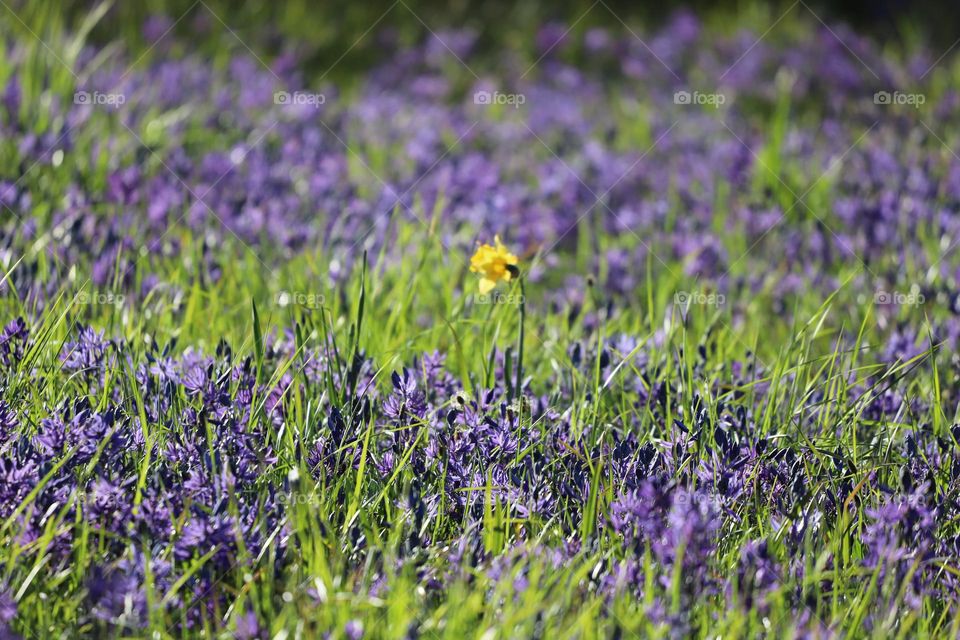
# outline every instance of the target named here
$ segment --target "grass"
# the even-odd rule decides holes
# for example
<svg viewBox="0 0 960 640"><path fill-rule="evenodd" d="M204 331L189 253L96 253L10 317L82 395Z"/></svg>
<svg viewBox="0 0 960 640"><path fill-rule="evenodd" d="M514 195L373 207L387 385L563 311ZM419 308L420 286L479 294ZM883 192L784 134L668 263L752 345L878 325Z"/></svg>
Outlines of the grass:
<svg viewBox="0 0 960 640"><path fill-rule="evenodd" d="M441 235L432 213L420 206L417 221L399 212L390 221L391 243L336 287L329 276L331 257L313 246L289 257L230 238L212 251L222 277L212 280L204 268L204 239L181 227L170 230L181 249L174 257L148 252L136 263L131 291L153 273L165 284L133 307L127 304L80 304L77 297L124 291L120 272L108 293L89 286L88 264L60 265L46 259L41 242L7 261L8 275L29 266L40 283L57 271L69 282L40 308L10 287L0 301L0 318L32 318L33 346L4 381L2 398L18 409L23 432L33 435L53 409L82 397L99 410L117 404L141 423L148 451L163 451L183 429L174 416L199 402L178 387L165 420L151 422L136 366L159 356L230 349L229 360L248 364L261 388L272 389L288 375L296 382L284 394L285 424L271 423L263 396L255 396L249 423L261 425L277 460L255 484L260 497L277 492L286 508L284 519L263 530L267 539L284 540L285 558L270 544L261 555L238 538L237 558L212 586L229 604L189 631L180 626L192 600L192 578L211 562L211 553L175 562L179 579L163 591L147 581L151 606L146 628L128 632L130 637L229 637L242 613L252 610L273 637L312 637L359 620L369 637L402 638L415 628L422 637L661 637L680 632L715 637L791 636L805 615L843 635L864 636L863 619L875 616L874 637L957 636L960 616L953 603L927 599L919 610L898 607L889 621L882 616L904 598L906 585L863 574L861 534L869 519L865 510L883 497L877 486L898 486L904 459L896 445L909 430L947 439L958 418L954 366L936 344L910 362L882 363L878 354L890 333L863 292L869 275L861 265L826 266L840 285L827 297L814 290L780 296L775 272L759 292L736 287L720 305L676 305L676 293L713 294L677 261L649 259L636 292L611 301L597 286L588 287L580 313L552 306L547 298L568 273L589 273L594 258L616 247L636 247L640 237L597 235L588 216L577 229L578 245L557 255L544 277L504 291L527 299L521 339L518 304L479 305L463 247L478 229L455 230L453 242ZM634 433L641 443L668 444L696 422L700 411L710 418L690 452L689 470L711 454L719 419L731 405L752 411L760 437L797 453L814 492L840 496L844 508L805 537L803 577L785 576L764 610L743 606L738 592L705 594L688 609L680 573L662 576L648 548L642 556L643 598L599 596L593 582L599 570L625 555L615 533L600 525L618 492L604 458L621 433ZM372 473L367 460L380 428L360 411L349 366L359 353L373 364L377 387L389 391L391 374L435 349L447 354L447 368L467 395L478 396L497 382L496 355L510 353L501 378L513 381L520 363L531 392L564 417L581 446L570 452L588 471L590 499L549 519L516 517L497 494L493 477L473 488L484 506L480 524L443 513L417 521L404 506L423 480L403 459L386 479ZM0 526L0 584L11 585L18 605L14 628L28 637L77 637L115 633L86 615L87 581L116 539L84 517L80 495L46 514L42 538L22 541L17 518L31 511L35 495L60 468L53 467ZM93 192L102 191L107 167L89 158L96 141L117 126L104 117L78 130L64 165L33 171L25 181L36 198L32 215L44 230L72 175L79 174ZM725 518L712 573L734 576L746 541L767 538L773 555L786 563L790 549L761 498ZM753 175L757 195L769 189L801 228L817 223L795 199L809 181L808 170L790 163L775 134L759 155L770 171ZM60 355L79 322L122 340L124 353L107 369L105 382L63 373ZM308 465L306 443L323 431L334 407L355 421L360 459L337 476L316 475ZM504 570L471 569L437 589L430 587L429 572L443 572L465 527L480 526L483 550L497 557ZM34 64L47 70L43 82L27 88L25 104L71 95L77 82L33 43ZM867 400L893 387L925 408L878 422L864 417ZM634 336L648 363L641 369L631 353L614 353L613 365L602 366L599 355L620 335ZM950 312L935 303L901 310L901 318L927 329ZM320 383L303 373L311 349L334 356L343 376L328 369ZM129 452L139 477L132 490L137 506L157 463L149 453ZM676 392L661 413L638 401L638 383L648 393L661 384ZM546 419L534 420L528 403L516 402L522 428L545 439L550 433ZM57 540L68 545L72 561L65 570L51 570L47 545ZM785 133L796 122L786 106L763 120L766 131ZM830 175L810 191L808 203L829 209L834 183ZM231 136L192 130L187 145L216 148ZM572 560L557 564L543 546L583 543ZM16 148L0 142L2 174L16 174L20 164ZM431 431L413 423L405 455L428 446ZM147 171L162 171L155 157L134 144L119 154L138 158ZM690 628L663 626L649 611L661 605L677 621L686 615ZM625 116L626 136L644 148L651 134ZM750 250L736 228L723 238L734 255ZM133 538L125 553L153 557L150 541ZM289 330L297 347L293 356L275 348L274 340ZM408 550L412 533L449 543ZM735 283L750 276L754 264L735 263L729 276ZM92 480L99 454L75 471L80 482ZM943 474L929 490L951 496L953 479ZM38 132L59 130L40 110L32 123ZM923 281L922 268L903 263L903 281ZM516 452L516 465L539 455L532 447ZM734 364L759 371L757 378L736 375ZM942 560L942 572L960 575L951 558ZM916 232L936 246L935 230L918 228ZM370 592L376 572L383 572L383 586ZM0 86L12 69L0 60ZM850 393L860 383L869 387L864 398ZM457 398L445 398L443 409L456 408ZM676 205L666 225L683 214ZM156 149L169 143L156 134Z"/></svg>
<svg viewBox="0 0 960 640"><path fill-rule="evenodd" d="M861 485L872 473L894 484L901 462L890 446L898 432L926 423L941 437L957 415L903 416L904 424L871 424L861 421L862 404L849 399L850 376L859 381L870 375L890 383L907 381L912 397L935 400L941 384L938 371L911 362L886 370L858 351L840 352L841 335L857 335L859 344L879 341L869 308L861 308L862 317L839 315L837 301L799 300L790 321L778 322L766 313L762 338L749 320L738 330L728 310L693 311L681 321L671 300L675 287L661 281L590 331L579 320L568 326L562 314L530 312L527 319L526 374L557 409L570 411L573 428L588 437L588 449L609 439L612 428L628 428L651 442L667 436L662 425L688 419L695 393L705 400L708 412L716 416L718 404L739 396L756 409L767 437L812 452L812 477L828 472L826 483ZM288 547L297 548L297 561L273 576L274 557L238 558L245 571L228 573L221 584L237 607L251 606L273 629L308 635L358 619L378 637L401 637L416 621L424 636L607 637L617 629L628 637L663 634L629 597L609 604L583 588L593 569L618 553L605 536L568 566L552 567L546 558L532 558L525 567L531 587L515 598L510 570L497 582L475 574L475 582L451 585L444 593L425 592L411 567L388 575L388 599L354 595L370 578L342 544L356 528L367 538L367 561L386 565L409 530L397 505L416 478L409 468L382 482L359 469L312 484L296 440L279 431L270 435L278 455L275 475L261 481L289 492ZM462 265L416 225L406 225L399 235L419 238L419 255L386 272L368 274L363 296L363 324L358 313L361 284L356 278L340 291L319 290L330 305L320 309L276 308L276 289L264 282L258 261L238 255L222 281L211 287L185 277L170 279L186 294L178 311L164 300L149 301L140 315L112 307L77 309L67 295L42 315L44 337L5 390L5 397L32 410L32 425L50 408L80 395L104 406L108 393L87 388L82 380L63 380L57 356L75 320L124 336L133 362L141 362L148 350L175 351L184 345L211 352L221 339L237 347L233 357L256 361L259 378L274 384L284 372L296 372L299 360L272 360L263 353L262 337L293 326L309 345L328 335L341 351L349 348L348 336L359 325L357 345L377 366L384 387L390 372L434 347L446 353L465 390L489 385L491 350L512 347L516 332L516 308L478 309L459 288L471 282ZM76 624L84 582L104 541L88 521L65 522L54 512L46 535L69 534L75 559L68 573L46 574L41 542L23 547L5 545L3 578L20 589L19 624L43 634ZM839 630L857 636L861 617L884 595L896 594L899 585L873 583L847 590L842 576L857 572L858 529L864 526L864 513L856 508L810 541L806 580L784 588L802 590L813 613ZM670 327L661 346L650 348L650 358L664 365L657 381L686 388L685 403L660 419L637 407L627 385L631 364L608 377L572 366L565 346L577 342L592 351L618 332L635 335L647 346L665 322ZM785 597L774 601L767 616L719 608L716 602L701 602L694 623L723 638L788 633L798 613ZM530 539L559 543L557 523L513 520L486 490L483 543L491 553L507 551L511 531L523 527ZM724 532L724 548L715 570L733 571L741 541L776 535L762 504L756 512L742 513L739 527ZM316 429L325 390L313 388L305 378L304 394L293 392L285 401L293 420L285 427L302 436ZM289 291L314 291L323 279L322 256L303 256L287 264ZM932 609L897 622L902 634L956 632L960 618ZM761 362L770 391L754 405L754 385L730 386L729 362ZM126 365L110 371L110 386L131 406L141 405L137 382ZM176 614L155 612L144 635L175 636ZM596 500L586 507L602 514L614 497L612 485L595 475ZM662 589L648 565L650 593L679 608L678 584ZM462 524L440 518L422 525L438 540L455 534ZM849 454L856 468L839 476L831 473L831 452L839 446ZM163 441L176 426L155 424L146 436ZM568 380L574 396L552 392L556 380ZM322 594L320 606L302 596L306 585ZM176 597L175 591L153 594L158 603ZM16 524L8 518L3 535L15 535ZM137 461L144 475L149 473L150 458ZM301 481L283 482L295 468ZM595 533L584 521L583 539ZM21 312L9 298L9 315ZM819 591L826 579L834 591ZM527 287L533 301L538 287ZM854 492L849 503L861 504Z"/></svg>

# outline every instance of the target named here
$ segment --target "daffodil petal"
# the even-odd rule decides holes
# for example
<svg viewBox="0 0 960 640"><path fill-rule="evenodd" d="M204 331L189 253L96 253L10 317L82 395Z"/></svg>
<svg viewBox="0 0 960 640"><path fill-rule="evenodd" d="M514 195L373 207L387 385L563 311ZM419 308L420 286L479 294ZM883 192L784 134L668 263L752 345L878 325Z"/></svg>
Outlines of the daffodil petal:
<svg viewBox="0 0 960 640"><path fill-rule="evenodd" d="M496 282L487 278L481 278L479 282L479 289L481 294L486 294L490 292L496 286Z"/></svg>

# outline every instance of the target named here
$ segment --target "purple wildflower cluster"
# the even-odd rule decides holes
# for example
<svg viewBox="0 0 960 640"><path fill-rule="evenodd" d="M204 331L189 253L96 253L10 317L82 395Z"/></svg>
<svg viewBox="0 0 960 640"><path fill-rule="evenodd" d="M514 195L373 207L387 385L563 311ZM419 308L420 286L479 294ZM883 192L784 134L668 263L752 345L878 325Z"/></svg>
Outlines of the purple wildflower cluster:
<svg viewBox="0 0 960 640"><path fill-rule="evenodd" d="M600 230L632 241L610 247L593 266L610 292L629 294L643 280L631 264L673 265L730 292L754 293L776 283L776 297L787 297L800 286L831 291L841 284L830 274L842 264L860 268L859 291L908 290L891 258L914 255L916 273L938 274L923 286L925 299L955 301L960 295L952 263L924 250L931 236L952 245L960 235L954 213L960 204L960 163L918 111L876 102L875 94L932 77L937 57L925 50L899 62L848 29L821 26L795 38L759 39L752 34L704 38L696 17L681 13L645 45L634 35L595 30L554 41L532 69L511 61L492 68L476 59L475 33L439 32L420 47L404 48L383 35L388 62L372 70L346 98L327 82L311 88L322 105L276 99L310 85L288 55L267 66L251 57L236 56L225 73L196 58L163 59L136 71L117 64L95 68L84 89L125 95L123 107L98 111L97 105L55 103L48 108L59 127L38 136L28 124L22 86L29 60L14 47L9 54L15 71L7 81L0 120L3 138L21 156L23 171L0 182L2 201L10 212L2 234L10 251L30 247L27 263L12 275L18 290L43 298L56 288L57 278L38 278L32 267L40 250L61 265L87 264L92 285L129 288L141 266L143 290L164 284L145 262L184 251L183 226L198 238L190 268L214 280L224 267L216 247L234 239L278 258L308 247L322 246L331 257L330 279L342 283L365 251L399 259L402 250L389 242L397 220L426 224L435 208L441 217L440 234L453 255L473 244L473 229L502 234L521 247L552 253L575 245L587 216ZM84 171L106 151L111 159L90 178L63 183L54 194L34 192L57 156ZM768 117L791 103L819 120L816 128L793 124L773 140ZM927 100L939 126L950 127L960 97L950 89ZM718 109L695 108L678 98L703 82L725 98ZM525 98L516 108L494 109L476 96L508 92ZM109 119L113 134L88 146L84 131L96 119ZM749 252L730 250L717 230L739 228ZM42 220L32 215L32 201L54 195L59 206ZM828 213L815 198L822 183L830 183L835 205ZM742 260L762 267L746 280L730 275ZM206 127L211 138L201 147L190 143L196 126ZM393 152L389 163L377 161L369 150L387 145ZM771 167L767 149L781 154L783 169ZM90 147L94 158L73 150ZM547 277L538 267L528 277Z"/></svg>
<svg viewBox="0 0 960 640"><path fill-rule="evenodd" d="M870 503L856 537L864 575L878 572L881 585L908 585L906 605L920 608L924 596L955 600L960 583L941 572L940 558L957 557L955 538L941 535L959 515L956 502L929 493L930 478L950 477L960 461L959 431L946 440L918 432L889 443L905 466L895 488L872 472L858 481L856 466L842 447L824 455L799 437L765 438L744 399L665 425L670 403L681 402L681 390L665 384L654 394L626 390L624 400L647 410L662 437L642 444L632 422L574 427L570 413L554 409L574 401L575 391L563 377L551 381L551 398L527 392L525 404L508 403L502 384L470 395L445 370L443 357L433 352L393 375L390 389L380 392L374 363L364 358L341 380L343 395L338 407L327 403L304 431L294 431L288 417L295 389L307 397L321 396L331 370L343 375L345 363L328 360L324 350L298 351L291 335L268 341L269 367L291 360L316 364L305 376L283 381L271 407L258 410L256 398L272 397L276 389L257 382L252 360L236 360L225 346L214 357L194 353L135 365L140 401L125 388L108 386L102 338L81 328L77 340L64 345L63 371L73 371L81 361L94 388L108 390L106 401L94 407L85 398L54 409L33 427L7 404L1 405L0 518L13 521L11 543L24 550L41 548L52 570L69 566L80 542L56 523L85 522L97 543L97 567L82 585L83 610L91 619L134 629L145 623L148 612L147 584L163 592L182 580L185 587L163 605L182 614L182 624L189 628L224 614L237 579L266 555L279 573L297 560L297 535L289 525L304 496L354 486L340 481L367 470L362 497L370 501L380 491L402 513L404 542L392 562L413 567L426 587L439 591L485 566L491 579L509 576L519 593L525 588L532 562L561 567L607 539L617 542L590 575L588 589L607 598L643 597L648 585L644 559L652 559L658 585L678 584L685 603L710 594L737 594L731 601L762 608L770 598L787 598L802 607L803 593L784 593L781 585L804 575L803 550L838 521L852 516L852 500ZM369 543L362 527L348 521L349 494L324 525L351 530L339 551L356 570L368 562ZM758 510L769 515L770 538L745 541L736 567L719 565L724 537L748 522ZM515 520L507 548L490 538L490 504ZM579 368L611 370L611 358L581 353ZM373 564L371 588L382 596L389 566ZM692 623L656 606L649 614L671 625ZM638 379L653 375L656 364L641 364L647 353L636 357ZM714 390L736 381L711 378L693 381ZM112 341L112 353L121 360L131 353L122 341ZM374 501L365 518L385 517ZM874 411L884 411L889 401L878 397ZM314 481L305 485L300 468Z"/></svg>
<svg viewBox="0 0 960 640"><path fill-rule="evenodd" d="M898 62L849 30L822 27L774 41L743 33L704 41L697 19L681 13L645 44L633 34L544 28L535 72L509 57L494 69L474 60L476 33L442 32L413 48L383 39L390 56L348 92L321 83L304 100L283 98L310 84L287 55L270 64L238 54L224 70L190 55L129 69L115 62L97 66L81 89L124 95L122 106L53 102L44 134L29 125L25 93L31 57L15 46L6 47L13 71L0 95L0 150L15 149L22 171L1 177L0 262L9 271L0 292L22 303L0 332L0 540L53 576L92 555L90 575L61 586L83 626L120 633L145 629L155 608L177 617L182 631L198 632L229 619L238 637L264 637L266 629L253 611L231 609L250 581L299 575L305 544L301 522L338 534L327 554L371 598L388 595L391 575L412 575L427 598L463 583L489 589L507 581L517 596L546 579L541 569L591 564L576 587L614 610L623 601L643 603L648 618L681 634L703 624L688 613L704 597L763 614L777 601L803 612L798 625L813 635L826 629L810 591L845 597L861 588L882 594L883 607L863 620L880 634L888 617L921 612L931 599L957 616L960 427L903 424L958 399L960 379L945 380L937 398L918 396L899 366L960 344L960 277L950 253L960 234L960 159L945 149L920 112L874 99L941 63L927 51ZM272 265L319 246L328 260L330 285L340 288L370 254L395 265L405 257L393 240L400 221L426 225L429 211L450 258L469 252L479 228L538 255L525 273L531 286L558 282L550 267L583 243L609 238L583 274L562 279L540 308L583 325L583 341L570 344L555 372L513 387L506 353L495 351L488 383L467 388L436 351L394 366L394 361L302 340L295 330L267 336L257 357L224 342L210 352L193 345L162 351L91 326L76 326L61 345L39 317L78 276L140 302L167 285L163 262L172 260L201 287L220 280L236 242ZM705 344L694 354L666 348L664 330L647 344L637 335L596 336L615 308L636 292L648 275L637 264L681 273L735 299L766 292L782 312L797 291L905 292L944 311L905 320L879 302L877 322L887 341L872 347L881 366L785 402L785 387L802 388L799 374L772 372L758 360L722 361ZM0 638L12 632L27 566L0 574ZM884 466L866 471L862 450L832 434L838 402L857 437ZM929 95L939 126L956 125L960 95L952 89ZM581 380L614 381L620 410L603 413L605 384L584 398ZM846 554L827 554L823 538L840 530L850 537ZM817 121L767 125L792 104ZM691 87L710 82L716 110L692 101ZM297 583L290 597L325 602L315 583ZM33 376L60 382L62 393L18 382ZM364 623L351 619L338 632L363 638ZM112 132L92 142L84 136L94 121ZM728 229L737 229L746 253L727 244ZM842 585L823 566L847 571ZM386 554L380 537L400 540Z"/></svg>

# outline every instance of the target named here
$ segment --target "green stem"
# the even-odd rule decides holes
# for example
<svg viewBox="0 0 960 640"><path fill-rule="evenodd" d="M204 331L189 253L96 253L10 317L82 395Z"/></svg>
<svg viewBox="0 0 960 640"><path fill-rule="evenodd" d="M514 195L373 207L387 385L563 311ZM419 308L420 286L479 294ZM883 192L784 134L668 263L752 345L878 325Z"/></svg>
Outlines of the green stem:
<svg viewBox="0 0 960 640"><path fill-rule="evenodd" d="M519 343L516 372L515 393L518 398L522 395L522 376L524 344L525 310L525 296L524 283L522 277L519 279L520 291L520 316L519 339Z"/></svg>

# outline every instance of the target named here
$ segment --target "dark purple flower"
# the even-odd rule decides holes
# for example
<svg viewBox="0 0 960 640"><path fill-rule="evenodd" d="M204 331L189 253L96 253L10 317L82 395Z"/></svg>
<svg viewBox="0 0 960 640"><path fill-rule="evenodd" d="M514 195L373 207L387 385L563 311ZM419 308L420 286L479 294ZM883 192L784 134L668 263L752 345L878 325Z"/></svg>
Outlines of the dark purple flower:
<svg viewBox="0 0 960 640"><path fill-rule="evenodd" d="M23 357L28 335L28 329L25 321L21 318L17 318L6 325L0 335L0 361L6 368L15 367Z"/></svg>
<svg viewBox="0 0 960 640"><path fill-rule="evenodd" d="M416 377L410 374L405 368L402 376L396 372L392 373L393 392L384 402L383 411L386 416L398 422L409 420L418 421L422 420L426 414L427 406L423 393L417 389Z"/></svg>
<svg viewBox="0 0 960 640"><path fill-rule="evenodd" d="M76 341L66 343L60 356L64 370L70 372L82 372L88 374L99 373L107 362L111 342L105 339L103 331L98 332L88 326L80 330Z"/></svg>
<svg viewBox="0 0 960 640"><path fill-rule="evenodd" d="M4 401L0 400L0 447L12 438L19 424L15 412Z"/></svg>
<svg viewBox="0 0 960 640"><path fill-rule="evenodd" d="M737 576L736 585L737 593L745 609L749 610L757 607L762 610L766 605L766 599L770 593L779 588L782 580L776 559L770 554L767 542L763 540L747 542L741 549L740 560L737 570Z"/></svg>

